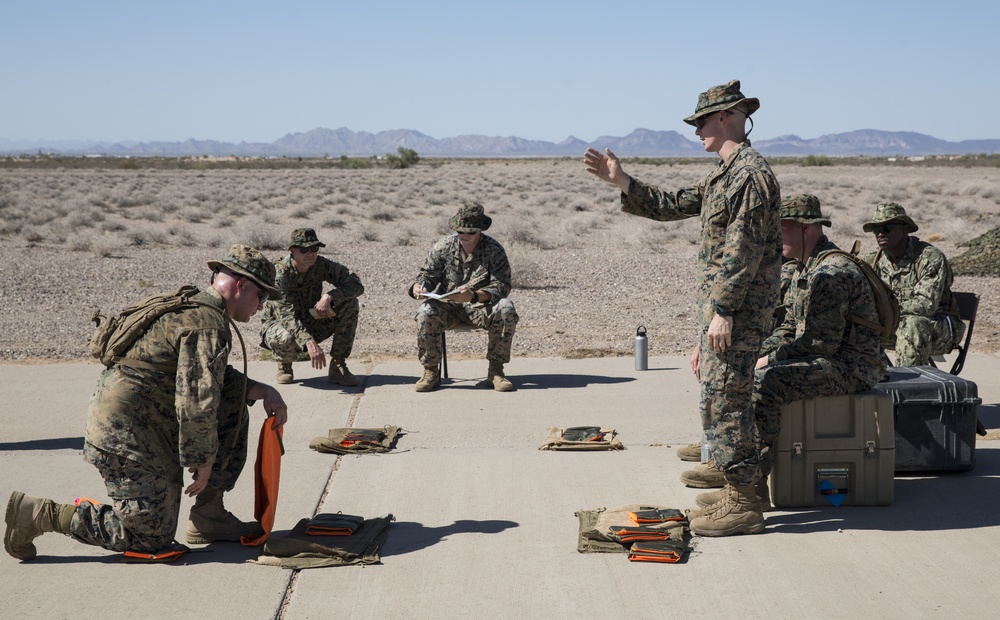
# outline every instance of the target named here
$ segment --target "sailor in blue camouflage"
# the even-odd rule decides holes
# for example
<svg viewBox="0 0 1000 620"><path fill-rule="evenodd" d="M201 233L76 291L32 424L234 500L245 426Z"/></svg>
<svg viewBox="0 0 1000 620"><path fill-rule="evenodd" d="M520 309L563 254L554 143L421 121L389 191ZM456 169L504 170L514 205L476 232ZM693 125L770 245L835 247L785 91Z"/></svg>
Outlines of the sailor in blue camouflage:
<svg viewBox="0 0 1000 620"><path fill-rule="evenodd" d="M360 306L358 299L365 292L360 278L347 267L317 254L320 248L326 245L318 240L314 229L303 228L293 231L288 255L276 262L276 287L282 291L282 298L266 302L261 329L262 347L270 349L279 364L295 362L302 353L309 353L315 368L323 368L326 361L318 344L331 338L330 356L331 372L335 374L351 355L355 338Z"/></svg>
<svg viewBox="0 0 1000 620"><path fill-rule="evenodd" d="M419 299L424 292L442 294L457 290L457 294L444 300L424 299L416 313L418 354L420 362L427 372L435 373L441 358L440 344L442 332L460 325L488 330L489 379L504 376L503 366L510 361L512 341L519 318L513 303L508 297L511 291L511 268L504 248L498 241L482 232L489 228L492 221L480 203L466 203L449 221L449 226L457 232L441 239L434 244L417 275L406 289L410 298ZM501 392L510 389L497 387Z"/></svg>
<svg viewBox="0 0 1000 620"><path fill-rule="evenodd" d="M792 195L781 202L781 221L784 255L792 260L784 268L792 271L791 283L784 297L785 319L763 343L755 377L753 396L753 409L759 435L762 478L770 473L773 462L773 447L780 431L781 411L785 404L805 398L849 394L869 389L879 381L884 372L878 333L870 327L851 321L850 314L878 324L878 315L872 290L861 269L847 257L833 255L817 264L817 257L838 247L823 234L823 226L830 226L830 220L821 214L819 198L806 194Z"/></svg>
<svg viewBox="0 0 1000 620"><path fill-rule="evenodd" d="M127 359L104 370L90 402L83 454L85 460L95 465L104 479L111 504L80 498L66 529L44 529L21 535L21 543L45 531L60 531L84 542L111 550L154 553L170 546L176 535L182 490L190 495L215 497L221 508L221 494L233 488L246 460L249 414L243 398L245 386L247 401L262 400L267 413L275 416L274 424L279 427L286 420L287 408L275 389L248 379L227 363L233 340L228 319L244 322L260 309L263 299L280 293L274 286L274 267L255 249L235 244L225 259L208 263L213 272L212 286L198 293L193 299L208 304L169 313L157 319L123 356ZM131 366L128 360L176 367L176 373ZM196 478L185 491L183 475L186 467Z"/></svg>
<svg viewBox="0 0 1000 620"><path fill-rule="evenodd" d="M759 106L757 98L745 98L739 90L738 80L702 92L694 115L683 120L695 126L706 150L720 155L719 164L693 187L668 191L646 184L624 173L615 154L588 149L584 160L588 171L620 188L622 211L660 221L700 217L703 225L698 260L698 286L697 293L699 337L692 360L701 384L701 418L714 465L725 472L726 481L734 485L752 485L759 473L753 416L749 414L755 361L778 299L781 252L778 212L780 200L779 183L765 159L750 146L743 124Z"/></svg>
<svg viewBox="0 0 1000 620"><path fill-rule="evenodd" d="M966 327L961 319L957 302L950 291L954 276L944 254L934 246L910 234L917 231L918 227L899 204L891 202L877 204L873 219L863 225L864 232L874 232L878 250L868 254L865 258L894 293L900 306L900 319L895 336L883 344L894 351L894 359L897 366L931 365L931 356L949 353L963 338Z"/></svg>

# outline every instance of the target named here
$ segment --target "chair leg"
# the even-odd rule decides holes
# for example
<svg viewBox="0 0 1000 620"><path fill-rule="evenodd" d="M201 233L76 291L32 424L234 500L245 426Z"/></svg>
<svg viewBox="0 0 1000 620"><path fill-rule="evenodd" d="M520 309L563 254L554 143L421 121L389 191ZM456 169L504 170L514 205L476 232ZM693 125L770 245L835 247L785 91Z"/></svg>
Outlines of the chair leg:
<svg viewBox="0 0 1000 620"><path fill-rule="evenodd" d="M446 340L445 331L441 331L441 356L440 373L443 378L448 378L447 351L446 346Z"/></svg>

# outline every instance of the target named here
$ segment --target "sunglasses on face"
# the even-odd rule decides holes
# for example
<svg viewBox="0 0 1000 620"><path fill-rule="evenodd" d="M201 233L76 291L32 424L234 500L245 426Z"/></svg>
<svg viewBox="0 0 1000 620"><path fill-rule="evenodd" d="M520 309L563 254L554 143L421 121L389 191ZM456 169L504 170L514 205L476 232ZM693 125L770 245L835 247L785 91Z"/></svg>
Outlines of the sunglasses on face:
<svg viewBox="0 0 1000 620"><path fill-rule="evenodd" d="M297 247L297 250L301 253L306 254L310 254L317 253L319 250L318 246L314 246L312 247Z"/></svg>
<svg viewBox="0 0 1000 620"><path fill-rule="evenodd" d="M874 227L873 230L876 234L880 234L885 235L890 234L892 230L899 226L899 224L893 223L887 223L889 224L884 224Z"/></svg>

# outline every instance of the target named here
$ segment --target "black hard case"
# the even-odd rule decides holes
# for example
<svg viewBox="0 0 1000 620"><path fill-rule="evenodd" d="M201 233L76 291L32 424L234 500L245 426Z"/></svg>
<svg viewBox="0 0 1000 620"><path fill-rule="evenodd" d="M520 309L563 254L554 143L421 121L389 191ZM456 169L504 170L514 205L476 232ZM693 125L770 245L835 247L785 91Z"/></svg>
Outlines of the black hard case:
<svg viewBox="0 0 1000 620"><path fill-rule="evenodd" d="M873 388L892 396L895 422L895 472L969 471L975 467L975 448L978 406L981 402L976 384L931 366L888 367L886 377Z"/></svg>

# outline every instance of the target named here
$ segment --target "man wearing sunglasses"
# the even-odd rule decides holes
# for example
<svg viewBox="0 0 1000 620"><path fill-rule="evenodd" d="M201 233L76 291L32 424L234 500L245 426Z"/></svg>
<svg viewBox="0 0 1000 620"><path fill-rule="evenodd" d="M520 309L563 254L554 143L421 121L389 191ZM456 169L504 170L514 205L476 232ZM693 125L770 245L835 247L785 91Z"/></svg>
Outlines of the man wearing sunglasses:
<svg viewBox="0 0 1000 620"><path fill-rule="evenodd" d="M267 302L265 308L261 331L261 346L270 350L278 362L277 383L290 384L293 380L292 362L307 351L313 369L323 369L328 364L320 345L325 339L331 339L328 379L330 383L351 387L358 386L361 381L347 369L346 361L351 355L355 338L360 306L358 299L365 291L360 278L346 267L319 255L319 249L326 245L319 241L313 228L302 228L292 231L289 255L276 262L276 285L282 292L283 298ZM326 283L331 286L324 292Z"/></svg>
<svg viewBox="0 0 1000 620"><path fill-rule="evenodd" d="M75 503L60 504L14 491L6 506L5 550L16 559L29 560L37 556L33 540L45 532L59 532L85 543L115 551L157 554L174 548L182 493L195 497L186 534L188 544L205 544L215 541L239 541L242 536L258 536L264 532L256 522L242 522L225 508L222 494L233 489L246 461L249 421L248 404L261 399L267 416L274 416L273 429L282 426L287 418L287 407L275 388L249 379L227 363L233 340L229 321L247 322L269 296L281 294L274 286L274 266L254 248L235 244L223 260L207 262L213 273L210 287L191 297L197 304L158 317L115 363L103 371L89 406L83 456L99 470L106 484L109 504L79 497ZM193 474L193 482L184 489L183 470Z"/></svg>
<svg viewBox="0 0 1000 620"><path fill-rule="evenodd" d="M699 253L698 318L699 337L691 356L692 371L701 384L701 419L711 456L709 462L681 475L686 485L702 488L724 487L724 498L714 509L691 521L691 529L698 534L716 536L764 531L764 519L754 486L760 475L753 414L749 414L755 363L778 298L781 260L780 187L766 160L749 145L745 123L760 106L758 98L746 98L740 91L740 81L734 80L700 93L695 113L683 120L694 127L706 151L718 154L720 161L696 186L671 192L643 183L624 172L617 157L607 148L604 153L589 148L583 159L588 172L620 188L622 211L660 221L701 217L702 233Z"/></svg>
<svg viewBox="0 0 1000 620"><path fill-rule="evenodd" d="M931 365L931 355L942 355L951 351L965 334L965 325L961 320L957 303L951 293L953 275L947 259L940 250L910 234L918 231L918 226L906 213L902 206L894 202L884 202L877 205L872 220L863 225L863 231L874 233L878 249L865 257L896 296L900 306L900 320L895 336L882 344L888 349L894 349L894 363L898 366Z"/></svg>

